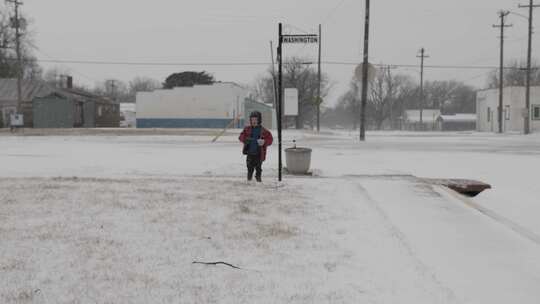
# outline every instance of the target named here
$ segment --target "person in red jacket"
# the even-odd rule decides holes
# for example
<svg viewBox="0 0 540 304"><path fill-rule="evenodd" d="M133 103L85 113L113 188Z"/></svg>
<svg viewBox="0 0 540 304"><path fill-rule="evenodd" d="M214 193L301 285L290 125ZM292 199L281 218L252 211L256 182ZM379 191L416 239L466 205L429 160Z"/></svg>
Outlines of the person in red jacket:
<svg viewBox="0 0 540 304"><path fill-rule="evenodd" d="M246 161L248 170L247 177L248 181L252 181L254 172L256 173L256 178L257 182L262 182L262 164L266 159L267 147L273 144L273 137L270 131L262 126L262 114L257 111L250 113L249 126L245 127L240 135L239 139L243 144L243 154L248 156Z"/></svg>

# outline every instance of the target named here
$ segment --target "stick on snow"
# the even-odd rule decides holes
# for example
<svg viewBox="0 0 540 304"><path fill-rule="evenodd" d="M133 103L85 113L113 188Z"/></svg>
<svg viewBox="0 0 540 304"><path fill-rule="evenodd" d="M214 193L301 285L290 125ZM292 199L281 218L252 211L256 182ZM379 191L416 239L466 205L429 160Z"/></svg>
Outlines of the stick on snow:
<svg viewBox="0 0 540 304"><path fill-rule="evenodd" d="M224 262L218 261L220 262L204 262L194 261L193 264L211 265L215 266L218 265L225 265L235 269L242 269L234 265Z"/></svg>

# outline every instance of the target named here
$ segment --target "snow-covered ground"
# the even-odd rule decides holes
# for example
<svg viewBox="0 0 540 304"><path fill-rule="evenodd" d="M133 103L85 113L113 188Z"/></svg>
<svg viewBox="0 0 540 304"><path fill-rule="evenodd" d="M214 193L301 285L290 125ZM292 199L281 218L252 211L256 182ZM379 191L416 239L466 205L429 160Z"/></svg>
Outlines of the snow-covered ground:
<svg viewBox="0 0 540 304"><path fill-rule="evenodd" d="M166 135L123 136L113 133L52 136L0 136L0 303L478 303L539 303L540 296L540 243L535 240L540 233L540 189L536 175L540 170L540 135L521 136L469 133L427 133L376 132L368 134L368 142L360 143L353 132L324 132L320 135L305 132L285 131L285 146L291 146L294 139L298 145L313 148L314 177L286 177L283 184L276 183L277 154L274 146L265 165L263 186L244 182L245 168L235 131L230 131L216 143L211 143L212 133L199 132L182 136ZM495 187L470 201L440 187L429 185L417 177L479 179ZM194 261L207 262L223 261L242 268L193 264Z"/></svg>

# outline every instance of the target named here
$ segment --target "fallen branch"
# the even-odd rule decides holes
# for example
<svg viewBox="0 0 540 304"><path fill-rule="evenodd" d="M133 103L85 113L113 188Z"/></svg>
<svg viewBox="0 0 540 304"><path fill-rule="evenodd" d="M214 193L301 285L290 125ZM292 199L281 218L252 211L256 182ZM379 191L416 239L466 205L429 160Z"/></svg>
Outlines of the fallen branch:
<svg viewBox="0 0 540 304"><path fill-rule="evenodd" d="M193 264L211 265L213 266L220 265L225 265L235 269L241 269L241 268L231 264L224 262L218 261L220 262L204 262L194 261Z"/></svg>

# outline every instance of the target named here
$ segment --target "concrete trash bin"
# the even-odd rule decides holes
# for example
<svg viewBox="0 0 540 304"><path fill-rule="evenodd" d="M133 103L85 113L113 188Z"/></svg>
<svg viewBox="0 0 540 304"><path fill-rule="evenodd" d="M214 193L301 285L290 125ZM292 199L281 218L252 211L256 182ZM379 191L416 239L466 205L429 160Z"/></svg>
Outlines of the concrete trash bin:
<svg viewBox="0 0 540 304"><path fill-rule="evenodd" d="M311 157L312 149L295 147L291 148L285 149L286 155L286 159L287 171L292 174L305 175L309 174L310 165L311 161Z"/></svg>

